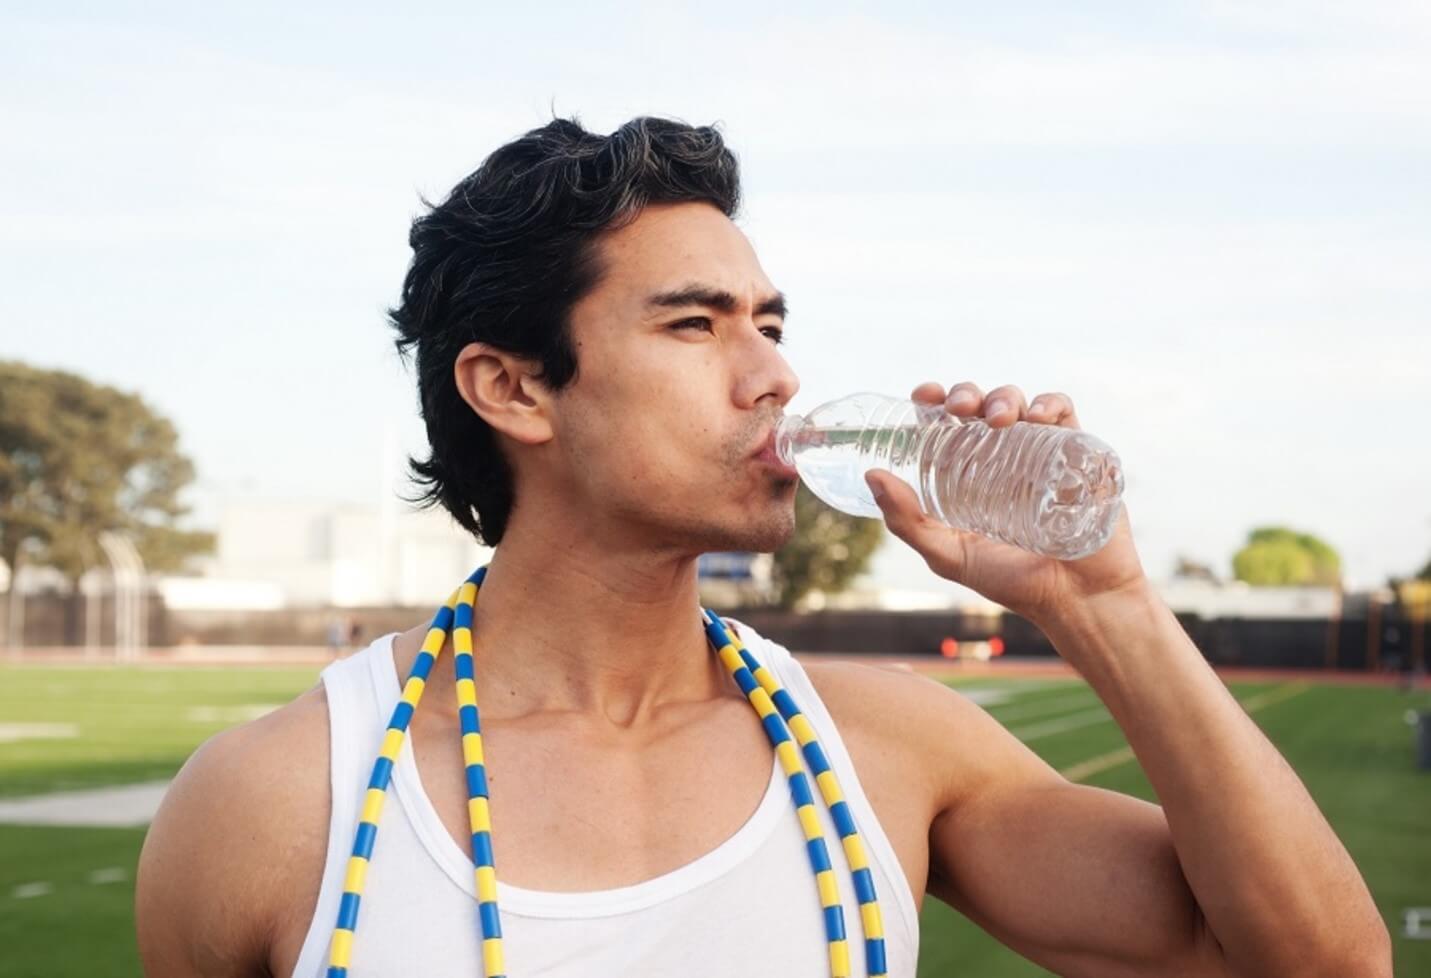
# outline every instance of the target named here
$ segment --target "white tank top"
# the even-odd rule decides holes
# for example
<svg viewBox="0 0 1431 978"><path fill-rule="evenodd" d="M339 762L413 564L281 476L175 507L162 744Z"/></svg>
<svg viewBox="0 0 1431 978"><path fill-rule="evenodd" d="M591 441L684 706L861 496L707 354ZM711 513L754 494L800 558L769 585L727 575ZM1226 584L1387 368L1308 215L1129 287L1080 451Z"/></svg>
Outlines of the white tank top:
<svg viewBox="0 0 1431 978"><path fill-rule="evenodd" d="M588 892L545 892L497 883L507 975L517 978L589 978L594 975L679 976L687 978L739 975L828 978L828 946L806 845L782 771L772 752L771 778L761 803L736 833L714 849L675 870L630 886ZM421 783L409 741L405 739L393 774L368 873L351 957L350 978L422 975L437 978L470 978L483 975L472 862L445 829ZM315 911L292 978L319 978L326 974L329 940L337 917L345 870L372 765L400 692L390 634L322 671L330 716L332 805L325 869ZM893 978L914 978L919 934L914 897L891 845L867 800L843 742L802 666L786 650L737 620L728 619L755 656L773 671L811 721L842 786L866 845L884 920L888 974ZM851 876L831 817L816 793L816 802L843 900L852 976L866 978L862 929ZM501 836L497 825L493 838L500 868Z"/></svg>

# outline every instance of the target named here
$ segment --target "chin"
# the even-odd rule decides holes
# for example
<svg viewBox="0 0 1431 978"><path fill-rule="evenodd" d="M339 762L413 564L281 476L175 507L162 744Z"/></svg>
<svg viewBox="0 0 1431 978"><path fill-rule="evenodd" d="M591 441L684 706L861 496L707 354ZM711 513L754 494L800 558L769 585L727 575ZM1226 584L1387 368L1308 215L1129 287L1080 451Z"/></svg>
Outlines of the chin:
<svg viewBox="0 0 1431 978"><path fill-rule="evenodd" d="M667 498L685 499L686 504L679 510L659 514L646 511L643 522L661 527L664 531L659 534L667 543L689 553L736 552L769 553L779 550L790 541L796 530L795 483L783 479L746 489L734 495L673 491L661 495Z"/></svg>
<svg viewBox="0 0 1431 978"><path fill-rule="evenodd" d="M753 514L750 520L736 529L733 535L740 542L725 548L729 550L765 553L777 551L786 545L794 535L796 528L796 521L792 495L789 503L776 499L764 512Z"/></svg>
<svg viewBox="0 0 1431 978"><path fill-rule="evenodd" d="M684 549L702 553L721 552L738 552L771 553L784 547L794 535L796 524L793 505L784 505L773 501L758 512L747 512L733 521L705 522L698 525L687 524L677 531Z"/></svg>

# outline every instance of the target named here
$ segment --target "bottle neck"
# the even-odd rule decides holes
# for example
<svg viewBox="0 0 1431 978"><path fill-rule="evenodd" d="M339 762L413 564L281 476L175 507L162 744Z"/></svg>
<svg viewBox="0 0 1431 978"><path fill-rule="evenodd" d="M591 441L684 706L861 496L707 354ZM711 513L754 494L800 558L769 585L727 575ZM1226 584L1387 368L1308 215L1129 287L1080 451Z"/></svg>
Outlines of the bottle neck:
<svg viewBox="0 0 1431 978"><path fill-rule="evenodd" d="M795 467L795 454L794 447L796 434L805 425L805 418L797 413L782 418L775 428L774 441L774 448L777 456L784 464Z"/></svg>

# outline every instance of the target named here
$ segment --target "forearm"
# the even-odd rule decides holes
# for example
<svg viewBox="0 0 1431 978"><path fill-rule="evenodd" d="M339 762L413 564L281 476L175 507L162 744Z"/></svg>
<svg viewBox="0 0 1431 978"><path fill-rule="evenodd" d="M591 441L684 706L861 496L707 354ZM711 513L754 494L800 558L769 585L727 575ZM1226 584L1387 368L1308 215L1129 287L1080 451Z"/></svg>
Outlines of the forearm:
<svg viewBox="0 0 1431 978"><path fill-rule="evenodd" d="M1043 624L1055 647L1090 683L1124 733L1161 803L1182 870L1208 924L1236 973L1250 975L1326 973L1385 957L1382 973L1391 974L1388 932L1356 867L1293 770L1225 688L1160 597L1149 591L1086 606Z"/></svg>

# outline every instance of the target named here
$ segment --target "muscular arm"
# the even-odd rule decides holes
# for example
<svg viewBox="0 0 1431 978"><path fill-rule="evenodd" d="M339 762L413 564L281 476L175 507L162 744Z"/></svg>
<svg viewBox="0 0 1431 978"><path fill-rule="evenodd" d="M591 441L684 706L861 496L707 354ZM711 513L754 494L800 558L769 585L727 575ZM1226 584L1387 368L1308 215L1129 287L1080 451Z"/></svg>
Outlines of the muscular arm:
<svg viewBox="0 0 1431 978"><path fill-rule="evenodd" d="M317 691L264 718L224 732L205 742L186 763L170 788L146 836L137 872L135 913L139 950L146 975L167 978L267 978L275 923L298 902L313 899L294 883L320 871L326 822L326 723L313 723L315 708L327 712ZM314 764L322 764L322 773L315 777Z"/></svg>
<svg viewBox="0 0 1431 978"><path fill-rule="evenodd" d="M1161 807L1109 791L1068 783L980 709L952 695L946 717L928 719L930 743L962 733L970 758L945 757L951 795L931 827L931 890L1019 953L1063 975L1116 976L1391 975L1390 938L1353 863L1291 769L1222 685L1170 614L1148 605L1108 619L1047 630L1061 652L1076 663L1117 720L1162 803Z"/></svg>
<svg viewBox="0 0 1431 978"><path fill-rule="evenodd" d="M956 797L935 818L930 831L931 865L928 891L952 906L1015 951L1061 975L1124 978L1159 975L1224 976L1232 974L1206 925L1179 863L1161 807L1122 794L1068 782L982 710L952 693L948 721L963 728L963 743L981 756L965 766Z"/></svg>
<svg viewBox="0 0 1431 978"><path fill-rule="evenodd" d="M1143 593L1089 606L1044 628L1061 654L1079 669L1118 722L1162 805L1169 838L1209 932L1214 935L1233 975L1391 975L1391 939L1359 871L1294 771L1227 690L1156 593Z"/></svg>
<svg viewBox="0 0 1431 978"><path fill-rule="evenodd" d="M835 709L873 719L880 765L896 765L903 793L929 799L920 805L928 837L927 892L946 902L1022 956L1066 976L1224 975L1219 949L1202 928L1200 915L1181 871L1160 808L1137 799L1068 782L976 704L932 679L869 666L818 666L811 672L821 677L821 694ZM842 670L857 674L832 683ZM870 702L893 707L871 712ZM918 886L926 877L922 872L911 880Z"/></svg>

